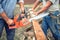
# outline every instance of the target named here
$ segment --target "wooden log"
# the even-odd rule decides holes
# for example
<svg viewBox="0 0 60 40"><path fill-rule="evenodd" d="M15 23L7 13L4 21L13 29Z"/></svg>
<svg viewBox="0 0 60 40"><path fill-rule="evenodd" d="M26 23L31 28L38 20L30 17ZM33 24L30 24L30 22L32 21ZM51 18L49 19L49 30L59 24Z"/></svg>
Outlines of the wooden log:
<svg viewBox="0 0 60 40"><path fill-rule="evenodd" d="M35 35L36 39L37 40L47 40L47 39L40 25L39 26L39 22L35 20L32 21L32 22Z"/></svg>

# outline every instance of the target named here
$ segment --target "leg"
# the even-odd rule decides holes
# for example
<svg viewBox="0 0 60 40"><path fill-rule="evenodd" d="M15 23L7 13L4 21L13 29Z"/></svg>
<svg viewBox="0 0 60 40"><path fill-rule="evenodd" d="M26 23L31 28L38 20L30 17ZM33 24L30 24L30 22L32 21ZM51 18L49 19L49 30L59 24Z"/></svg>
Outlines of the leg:
<svg viewBox="0 0 60 40"><path fill-rule="evenodd" d="M53 36L55 39L56 40L60 40L60 34L56 33L59 35L53 34Z"/></svg>
<svg viewBox="0 0 60 40"><path fill-rule="evenodd" d="M15 33L15 29L9 29L7 24L5 24L5 27L7 35L7 40L14 40Z"/></svg>
<svg viewBox="0 0 60 40"><path fill-rule="evenodd" d="M54 38L56 39L54 40L60 40L60 24L59 26L56 22L56 19L54 19L50 17L48 21L47 22L52 33ZM59 15L59 11L54 11L56 12L52 12L54 13L52 14L56 16L58 13ZM46 17L46 19L47 19L47 18Z"/></svg>
<svg viewBox="0 0 60 40"><path fill-rule="evenodd" d="M56 31L57 32L53 33L53 35L55 39L56 40L60 40L60 25L56 24L55 27L56 27Z"/></svg>
<svg viewBox="0 0 60 40"><path fill-rule="evenodd" d="M47 16L43 18L42 24L42 28L45 34L46 35L47 35L47 31L49 26L48 26L46 18Z"/></svg>
<svg viewBox="0 0 60 40"><path fill-rule="evenodd" d="M45 21L41 22L44 23L44 24L42 24L42 26L44 33L46 33L47 34L47 31L46 31L49 26L50 29L52 33L54 38L55 38L55 40L60 40L60 25L54 24L54 20L52 21L51 17L50 16L45 17ZM47 27L44 27L44 25L46 26L46 25L49 25ZM46 22L45 21L46 21ZM47 24L46 24L47 23ZM46 24L46 25L45 24Z"/></svg>
<svg viewBox="0 0 60 40"><path fill-rule="evenodd" d="M1 37L4 26L4 20L2 19L0 19L0 37Z"/></svg>

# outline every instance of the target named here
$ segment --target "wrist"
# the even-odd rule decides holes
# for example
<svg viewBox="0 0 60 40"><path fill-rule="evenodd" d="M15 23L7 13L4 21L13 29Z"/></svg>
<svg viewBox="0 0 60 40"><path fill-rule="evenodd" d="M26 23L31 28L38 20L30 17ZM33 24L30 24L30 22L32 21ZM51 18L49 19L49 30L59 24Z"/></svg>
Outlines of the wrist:
<svg viewBox="0 0 60 40"><path fill-rule="evenodd" d="M32 8L32 11L34 11L34 8Z"/></svg>
<svg viewBox="0 0 60 40"><path fill-rule="evenodd" d="M25 8L24 10L24 7L21 7L21 12L24 12Z"/></svg>
<svg viewBox="0 0 60 40"><path fill-rule="evenodd" d="M10 18L5 18L6 23L9 19Z"/></svg>
<svg viewBox="0 0 60 40"><path fill-rule="evenodd" d="M8 17L5 17L3 18L6 22L10 19Z"/></svg>
<svg viewBox="0 0 60 40"><path fill-rule="evenodd" d="M36 13L39 14L43 12L40 10Z"/></svg>
<svg viewBox="0 0 60 40"><path fill-rule="evenodd" d="M40 14L40 12L35 12L38 14Z"/></svg>
<svg viewBox="0 0 60 40"><path fill-rule="evenodd" d="M24 12L26 11L21 11L22 14L26 13Z"/></svg>
<svg viewBox="0 0 60 40"><path fill-rule="evenodd" d="M25 10L23 10L25 9L21 10L21 13L24 14Z"/></svg>

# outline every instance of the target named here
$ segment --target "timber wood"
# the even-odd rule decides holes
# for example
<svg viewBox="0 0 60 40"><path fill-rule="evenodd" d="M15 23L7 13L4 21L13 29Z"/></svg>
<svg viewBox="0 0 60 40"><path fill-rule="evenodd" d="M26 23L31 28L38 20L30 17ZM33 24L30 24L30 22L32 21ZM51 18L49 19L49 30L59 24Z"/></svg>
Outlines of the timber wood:
<svg viewBox="0 0 60 40"><path fill-rule="evenodd" d="M39 22L35 20L32 21L32 22L35 35L36 39L37 40L47 40L45 35L40 25L39 26Z"/></svg>

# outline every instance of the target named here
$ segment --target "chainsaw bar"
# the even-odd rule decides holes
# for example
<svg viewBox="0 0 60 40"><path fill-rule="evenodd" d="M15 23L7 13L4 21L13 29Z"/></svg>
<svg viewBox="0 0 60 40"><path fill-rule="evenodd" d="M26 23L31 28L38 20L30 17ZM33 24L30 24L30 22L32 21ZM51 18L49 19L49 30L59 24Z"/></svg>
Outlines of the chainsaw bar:
<svg viewBox="0 0 60 40"><path fill-rule="evenodd" d="M48 13L42 13L37 16L35 16L29 19L29 21L30 23L33 19L37 20L42 18L50 14Z"/></svg>

